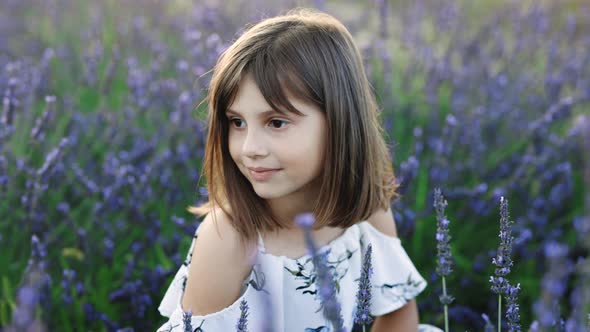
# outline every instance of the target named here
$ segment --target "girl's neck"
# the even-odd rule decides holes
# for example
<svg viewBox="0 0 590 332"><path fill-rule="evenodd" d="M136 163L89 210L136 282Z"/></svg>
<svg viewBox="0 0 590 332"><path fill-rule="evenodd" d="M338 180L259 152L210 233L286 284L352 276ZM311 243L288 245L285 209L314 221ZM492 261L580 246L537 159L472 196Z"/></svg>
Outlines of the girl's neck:
<svg viewBox="0 0 590 332"><path fill-rule="evenodd" d="M267 202L270 207L272 213L285 228L287 230L295 231L299 228L295 223L295 217L300 214L308 212L313 212L319 196L319 190L321 183L321 176L294 192L283 197L272 199L268 199Z"/></svg>

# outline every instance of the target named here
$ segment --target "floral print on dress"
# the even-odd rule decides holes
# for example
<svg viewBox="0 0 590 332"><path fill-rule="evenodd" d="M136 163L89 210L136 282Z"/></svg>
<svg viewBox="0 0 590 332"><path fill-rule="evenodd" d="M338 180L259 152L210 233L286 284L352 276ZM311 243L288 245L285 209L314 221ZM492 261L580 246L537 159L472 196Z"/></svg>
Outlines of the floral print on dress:
<svg viewBox="0 0 590 332"><path fill-rule="evenodd" d="M315 299L319 304L319 308L316 309L316 313L321 311L323 307L317 292L316 284L317 274L311 257L306 257L304 261L296 260L297 269L291 269L286 266L283 268L293 276L295 280L300 280L300 285L294 289L304 294L313 295ZM326 258L327 265L329 268L333 276L336 288L336 292L340 293L340 281L347 275L348 267L340 268L341 265L347 265L345 263L352 257L357 250L347 250L335 260L330 260L332 248L327 248L329 249L319 254ZM321 329L325 327L317 327Z"/></svg>
<svg viewBox="0 0 590 332"><path fill-rule="evenodd" d="M379 286L372 286L375 288L380 289L382 293L386 293L392 297L396 301L403 303L409 302L412 299L418 294L417 290L422 283L422 281L416 281L412 279L412 275L409 273L407 280L401 283L389 284L386 283Z"/></svg>
<svg viewBox="0 0 590 332"><path fill-rule="evenodd" d="M345 328L350 330L354 324L352 318L356 302L354 285L358 285L362 259L361 254L370 242L373 246L374 276L372 288L375 297L372 303L372 312L381 315L395 310L415 297L427 286L426 280L422 278L403 248L400 240L382 234L367 221L362 221L346 229L344 234L320 250L320 254L325 255L327 265L333 274L338 298L341 302ZM322 305L315 285L317 278L312 258L308 256L298 259L292 259L263 252L242 285L242 296L252 305L247 325L254 331L263 331L268 326L266 300L273 305L273 312L278 312L277 319L272 326L271 331L300 332L333 332L333 327L322 315ZM158 309L162 315L170 318L156 331L161 332L184 332L181 301L185 290L197 232L196 230L189 251L166 292ZM192 332L216 332L235 331L235 325L240 316L239 300L222 311L192 318ZM443 332L439 328L420 323L418 332ZM283 287L274 293L274 287Z"/></svg>
<svg viewBox="0 0 590 332"><path fill-rule="evenodd" d="M331 330L326 326L321 326L317 328L305 328L304 332L331 332Z"/></svg>
<svg viewBox="0 0 590 332"><path fill-rule="evenodd" d="M173 325L169 325L164 329L157 330L156 332L169 332L182 331L184 332L185 328L183 323L182 322L179 324ZM203 323L204 325L205 320L202 320L199 326L193 329L192 332L204 332L206 331L202 329Z"/></svg>
<svg viewBox="0 0 590 332"><path fill-rule="evenodd" d="M303 294L316 294L316 289L310 290L310 288L314 288L316 277L316 272L313 266L312 258L307 256L304 262L298 260L296 261L297 269L291 269L285 265L284 269L287 271L297 280L302 280L303 285L296 288L296 290L304 289ZM331 248L320 254L328 256L327 264L332 273L337 272L334 276L338 293L340 289L340 280L346 276L348 269L339 269L340 265L351 258L357 250L351 251L348 250L335 261L328 260L331 252Z"/></svg>
<svg viewBox="0 0 590 332"><path fill-rule="evenodd" d="M264 289L266 282L266 278L264 273L262 272L260 264L254 264L252 270L253 277L247 282L255 289L255 290L264 292L265 293L270 295L270 292L266 289Z"/></svg>

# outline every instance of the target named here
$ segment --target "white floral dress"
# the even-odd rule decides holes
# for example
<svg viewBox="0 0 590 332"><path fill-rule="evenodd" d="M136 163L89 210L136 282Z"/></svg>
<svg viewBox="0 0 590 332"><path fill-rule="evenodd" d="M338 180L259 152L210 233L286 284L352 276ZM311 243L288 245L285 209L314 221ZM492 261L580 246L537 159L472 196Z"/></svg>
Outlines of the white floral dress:
<svg viewBox="0 0 590 332"><path fill-rule="evenodd" d="M245 299L248 305L247 327L249 331L264 331L329 332L333 331L332 325L323 315L322 305L316 290L316 275L310 254L296 259L266 253L262 239L259 236L257 261L248 277L244 280L240 297L233 303L220 311L202 316L191 316L192 332L229 332L236 331L236 325L240 317L240 302ZM368 244L372 243L372 259L373 273L371 277L372 293L370 312L372 316L379 316L397 310L424 290L427 283L417 270L402 246L399 238L383 234L367 221L362 221L350 227L340 236L319 249L319 253L325 253L336 283L337 297L341 305L341 311L346 331L352 331L357 289L360 278L362 257ZM169 319L157 331L185 331L181 301L188 274L193 247L198 234L198 227L186 258L177 272L158 309L160 313ZM420 324L419 332L438 332L442 330L431 325Z"/></svg>

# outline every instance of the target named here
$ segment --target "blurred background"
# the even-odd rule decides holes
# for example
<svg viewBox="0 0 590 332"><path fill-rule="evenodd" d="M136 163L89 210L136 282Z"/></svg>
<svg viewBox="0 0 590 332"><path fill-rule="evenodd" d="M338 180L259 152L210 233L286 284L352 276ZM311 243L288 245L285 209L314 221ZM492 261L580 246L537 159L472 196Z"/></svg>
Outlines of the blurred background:
<svg viewBox="0 0 590 332"><path fill-rule="evenodd" d="M211 69L220 53L242 32L244 25L298 6L315 7L334 15L349 28L364 56L366 69L378 100L402 196L392 206L402 244L430 286L418 297L421 321L443 327L442 282L436 272L436 215L433 206L433 190L439 186L446 199L454 267L445 288L456 299L449 307L450 331L484 331L484 313L497 325L498 297L490 289L495 267L492 263L500 243L500 197L508 199L513 239L511 257L514 263L507 278L521 289L518 300L523 331L532 326L553 331L586 331L590 309L590 103L590 4L586 1L391 1L387 0L343 1L235 0L231 1L83 0L0 0L0 282L0 325L4 331L153 331L167 319L156 310L168 285L187 254L192 236L200 221L185 209L208 198L200 173L204 147L206 104L199 104L205 96Z"/></svg>

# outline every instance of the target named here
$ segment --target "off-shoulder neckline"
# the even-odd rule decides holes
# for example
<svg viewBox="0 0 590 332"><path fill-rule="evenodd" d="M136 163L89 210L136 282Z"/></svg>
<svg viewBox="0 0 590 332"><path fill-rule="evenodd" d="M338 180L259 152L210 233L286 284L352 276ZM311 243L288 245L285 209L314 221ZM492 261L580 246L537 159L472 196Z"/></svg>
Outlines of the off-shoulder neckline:
<svg viewBox="0 0 590 332"><path fill-rule="evenodd" d="M363 220L347 228L344 233L330 241L324 245L317 249L318 253L324 253L335 245L345 240L353 230L355 228L360 228L361 224L366 226L379 236L391 240L400 242L399 237L393 237L385 234L380 231L376 228L369 222L367 220ZM265 257L269 257L291 263L297 263L302 261L306 261L311 258L311 254L307 253L299 257L295 258L290 257L283 255L277 255L270 253L266 252L260 235L259 233L258 242L258 253Z"/></svg>

